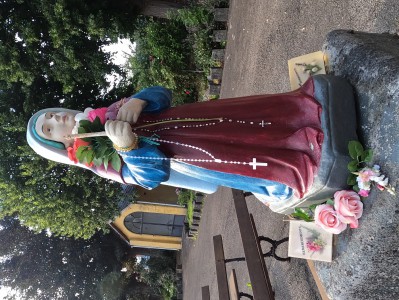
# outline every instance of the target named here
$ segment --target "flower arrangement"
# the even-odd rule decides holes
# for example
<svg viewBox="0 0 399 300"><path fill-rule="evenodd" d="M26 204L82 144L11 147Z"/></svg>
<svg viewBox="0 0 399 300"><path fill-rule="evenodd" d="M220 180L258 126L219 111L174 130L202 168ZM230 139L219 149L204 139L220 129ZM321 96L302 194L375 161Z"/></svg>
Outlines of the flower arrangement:
<svg viewBox="0 0 399 300"><path fill-rule="evenodd" d="M119 172L121 168L121 159L116 151L113 147L111 140L106 137L98 136L100 137L93 137L80 139L76 137L72 147L68 147L68 157L75 163L79 162L87 165L88 166L92 166L93 164L97 167L103 166L107 171L109 163L113 169ZM104 125L106 121L105 115L108 108L98 108L100 109L89 110L85 110L86 115L79 121L77 130L79 134L84 133L104 131Z"/></svg>
<svg viewBox="0 0 399 300"><path fill-rule="evenodd" d="M375 184L380 191L387 190L390 194L395 195L395 188L388 184L388 179L385 175L381 174L380 168L377 164L370 168L364 165L372 160L373 154L372 150L364 150L363 146L357 141L350 141L348 147L350 156L353 160L348 165L348 169L350 173L347 181L348 185L351 185L353 190L342 190L335 193L333 199L328 199L325 203L319 204L315 204L306 209L297 207L291 217L309 222L314 222L326 231L334 234L338 234L345 230L348 226L351 228L358 228L359 224L358 221L363 213L363 206L362 197L368 197L372 185ZM316 247L312 243L311 247Z"/></svg>

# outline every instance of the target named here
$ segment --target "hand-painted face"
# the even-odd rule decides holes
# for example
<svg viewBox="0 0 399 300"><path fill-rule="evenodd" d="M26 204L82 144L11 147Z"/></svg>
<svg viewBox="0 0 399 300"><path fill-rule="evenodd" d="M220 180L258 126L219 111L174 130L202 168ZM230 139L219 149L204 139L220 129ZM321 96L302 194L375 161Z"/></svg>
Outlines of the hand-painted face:
<svg viewBox="0 0 399 300"><path fill-rule="evenodd" d="M74 127L76 123L75 118L75 114L68 112L48 112L39 116L36 122L36 132L42 137L46 139L58 142L64 143L65 147L67 148L73 144L73 140L67 140L65 137L71 134Z"/></svg>

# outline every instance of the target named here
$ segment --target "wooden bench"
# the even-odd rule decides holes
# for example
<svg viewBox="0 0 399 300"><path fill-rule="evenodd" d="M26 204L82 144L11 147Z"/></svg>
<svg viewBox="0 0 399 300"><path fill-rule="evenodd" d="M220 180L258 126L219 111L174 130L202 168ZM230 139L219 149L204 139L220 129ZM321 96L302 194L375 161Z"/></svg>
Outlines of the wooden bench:
<svg viewBox="0 0 399 300"><path fill-rule="evenodd" d="M209 286L205 286L201 288L202 292L202 300L210 300L210 293Z"/></svg>
<svg viewBox="0 0 399 300"><path fill-rule="evenodd" d="M246 262L252 287L253 295L255 300L274 300L274 293L270 281L259 239L255 224L252 215L249 214L246 202L245 197L242 191L233 189L233 199L237 216L241 238L244 250L244 253Z"/></svg>
<svg viewBox="0 0 399 300"><path fill-rule="evenodd" d="M238 300L242 297L246 297L250 299L254 298L250 295L243 293L239 292L237 282L235 271L234 268L231 272L229 278L227 278L226 265L226 260L224 254L222 235L218 235L213 237L216 270L218 289L219 296L218 300ZM206 293L209 293L209 287L202 287L202 294L203 300L208 298ZM205 289L208 288L208 290Z"/></svg>
<svg viewBox="0 0 399 300"><path fill-rule="evenodd" d="M218 235L213 237L217 280L219 296L219 300L237 300L243 297L258 300L273 300L275 299L264 258L266 256L272 256L279 260L288 260L288 258L282 258L275 256L275 250L277 246L283 242L287 241L287 238L277 241L263 237L259 237L253 217L249 212L246 202L244 192L233 189L233 200L235 207L245 258L225 259L222 236ZM227 279L226 263L233 261L243 261L246 260L253 296L243 293L239 293L235 271L234 268ZM260 243L262 241L267 241L272 244L272 249L266 254L263 253ZM202 300L210 300L209 285L202 288Z"/></svg>

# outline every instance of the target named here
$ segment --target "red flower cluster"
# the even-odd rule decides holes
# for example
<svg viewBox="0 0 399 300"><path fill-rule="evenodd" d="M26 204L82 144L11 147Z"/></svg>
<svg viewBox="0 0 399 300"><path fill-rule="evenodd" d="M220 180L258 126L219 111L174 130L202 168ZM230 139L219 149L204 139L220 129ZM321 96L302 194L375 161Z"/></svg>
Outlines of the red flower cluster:
<svg viewBox="0 0 399 300"><path fill-rule="evenodd" d="M89 142L85 142L84 140L76 138L74 142L73 147L68 147L67 150L68 154L68 158L76 164L77 162L78 164L78 160L76 156L76 153L79 148L80 147L85 146L89 146L90 144ZM87 164L87 166L91 167L93 164L92 162L91 164Z"/></svg>

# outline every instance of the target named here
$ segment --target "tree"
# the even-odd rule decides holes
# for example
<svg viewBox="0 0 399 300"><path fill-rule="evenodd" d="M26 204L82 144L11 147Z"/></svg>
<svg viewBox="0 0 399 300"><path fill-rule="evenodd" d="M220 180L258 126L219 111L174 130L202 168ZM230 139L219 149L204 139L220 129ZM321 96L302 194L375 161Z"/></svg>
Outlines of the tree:
<svg viewBox="0 0 399 300"><path fill-rule="evenodd" d="M110 276L115 278L113 290L118 290L119 295L123 295L129 284L125 279L125 275L121 270L122 262L130 250L120 242L119 238L113 235L96 235L89 240L76 240L65 238L58 238L44 234L35 234L27 228L19 225L18 218L6 218L0 222L1 227L0 234L0 255L3 259L0 264L1 284L22 292L25 299L102 299L104 294L111 294L103 283ZM119 299L114 297L109 299Z"/></svg>
<svg viewBox="0 0 399 300"><path fill-rule="evenodd" d="M113 71L122 72L109 59L109 54L100 51L101 47L118 37L120 28L133 30L133 22L129 23L126 14L137 6L127 4L124 10L114 1L103 1L94 5L79 1L66 0L1 1L0 6L0 19L3 25L0 29L0 97L0 136L3 142L0 146L0 187L1 193L0 216L18 214L24 224L40 231L49 228L56 235L72 236L78 238L88 238L101 229L106 230L108 221L117 214L117 202L119 185L95 176L90 172L72 167L59 165L39 158L26 144L25 135L25 128L27 121L33 112L44 107L64 106L79 109L89 106L105 106L119 95L115 89L108 97L109 102L96 100L108 86L103 76Z"/></svg>

